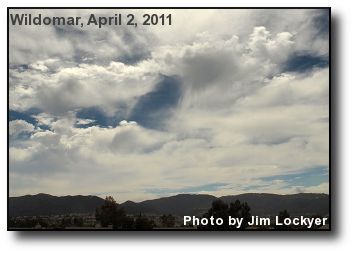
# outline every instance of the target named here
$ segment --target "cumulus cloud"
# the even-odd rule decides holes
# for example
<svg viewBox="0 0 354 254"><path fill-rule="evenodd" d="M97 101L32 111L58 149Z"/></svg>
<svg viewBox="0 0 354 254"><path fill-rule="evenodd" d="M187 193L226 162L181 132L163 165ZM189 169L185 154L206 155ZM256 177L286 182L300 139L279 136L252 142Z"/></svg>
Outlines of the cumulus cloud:
<svg viewBox="0 0 354 254"><path fill-rule="evenodd" d="M34 131L35 127L31 124L25 121L21 120L15 120L9 122L9 135L12 137L16 137L22 133L30 133Z"/></svg>
<svg viewBox="0 0 354 254"><path fill-rule="evenodd" d="M46 59L59 58L63 61L86 63L108 63L113 60L118 60L129 63L135 62L148 55L147 46L151 46L155 40L153 35L140 28L138 33L126 26L119 26L85 27L81 28L72 26L55 25L57 26L10 26L9 46L11 63L16 64L31 64L36 61L45 61ZM67 10L65 13L61 11L60 16L66 17L75 16L81 17L86 20L93 11L87 10ZM47 10L44 12L41 10L26 10L25 13L35 15L41 14L44 16L58 16L58 10ZM112 15L112 10L94 10L96 16L108 16ZM24 13L24 10L12 10L11 13ZM120 10L119 12L126 16L127 11ZM95 50L91 50L94 44Z"/></svg>
<svg viewBox="0 0 354 254"><path fill-rule="evenodd" d="M328 126L329 70L327 64L311 64L288 71L285 67L297 56L328 59L328 30L318 25L324 22L327 13L309 10L198 10L184 11L172 11L175 22L173 27L131 29L106 26L102 29L79 29L67 27L42 27L35 30L29 26L11 27L10 34L9 106L14 114L10 122L10 195L44 192L55 194L114 194L121 202L127 199L140 200L163 195L153 190L164 190L165 194L178 190L187 191L193 186L201 186L197 192L219 195L253 192L291 193L298 192L328 192L328 181L299 184L277 179L265 180L268 176L291 175L317 167L329 168ZM78 10L65 15L87 15L88 11ZM190 26L184 26L186 16L190 17ZM61 12L57 10L48 10L48 15ZM96 14L109 15L107 9ZM214 185L219 187L202 190ZM39 36L46 39L38 41Z"/></svg>

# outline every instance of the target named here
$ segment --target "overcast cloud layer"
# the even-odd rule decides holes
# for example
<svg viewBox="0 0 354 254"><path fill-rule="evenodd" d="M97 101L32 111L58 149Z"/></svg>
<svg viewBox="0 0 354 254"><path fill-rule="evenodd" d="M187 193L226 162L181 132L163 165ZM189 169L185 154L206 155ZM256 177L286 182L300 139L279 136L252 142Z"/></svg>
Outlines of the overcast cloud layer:
<svg viewBox="0 0 354 254"><path fill-rule="evenodd" d="M172 13L173 26L136 28L108 26L101 28L10 26L9 126L10 144L10 196L41 193L58 195L89 194L102 196L113 195L120 202L130 199L136 201L182 193L206 193L218 196L248 192L292 193L305 192L328 192L329 142L328 10L130 10L137 15L146 12ZM113 10L45 10L40 13L50 16L87 16L91 13L110 16L120 12Z"/></svg>

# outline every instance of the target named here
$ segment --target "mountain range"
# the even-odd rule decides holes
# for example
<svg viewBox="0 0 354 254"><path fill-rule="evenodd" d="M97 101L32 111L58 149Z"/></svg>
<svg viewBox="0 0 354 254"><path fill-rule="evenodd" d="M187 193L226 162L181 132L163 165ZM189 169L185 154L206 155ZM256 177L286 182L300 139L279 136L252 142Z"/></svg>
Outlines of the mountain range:
<svg viewBox="0 0 354 254"><path fill-rule="evenodd" d="M244 194L218 197L225 202L229 203L238 199L242 202L247 202L251 209L251 214L261 216L272 216L277 215L282 210L287 209L290 214L294 216L299 215L320 215L324 216L329 214L329 197L327 194L309 193L304 193L284 195L261 193L248 193ZM39 194L35 195L28 195L9 198L9 216L26 216L55 215L87 213L94 213L96 208L103 204L104 199L96 196L84 196L80 195L72 196L54 196L47 194ZM180 194L178 195L139 202L127 201L119 205L129 214L154 214L158 215L167 214L171 214L180 216L187 215L202 215L210 208L212 203L217 197L211 195L199 194Z"/></svg>

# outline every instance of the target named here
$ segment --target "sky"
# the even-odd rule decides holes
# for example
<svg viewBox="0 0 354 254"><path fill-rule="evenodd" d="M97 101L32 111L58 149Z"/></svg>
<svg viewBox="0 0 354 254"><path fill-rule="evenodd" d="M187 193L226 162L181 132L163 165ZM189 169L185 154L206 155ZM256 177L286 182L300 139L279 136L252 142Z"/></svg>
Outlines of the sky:
<svg viewBox="0 0 354 254"><path fill-rule="evenodd" d="M9 180L10 196L43 193L55 195L112 195L119 203L128 200L139 201L183 193L198 193L219 196L254 192L286 194L304 192L329 193L329 57L328 10L207 10L198 10L13 10L9 13L41 13L46 16L88 16L92 13L103 16L133 13L138 17L145 13L172 14L172 26L140 26L136 28L124 26L85 27L61 26L9 26Z"/></svg>

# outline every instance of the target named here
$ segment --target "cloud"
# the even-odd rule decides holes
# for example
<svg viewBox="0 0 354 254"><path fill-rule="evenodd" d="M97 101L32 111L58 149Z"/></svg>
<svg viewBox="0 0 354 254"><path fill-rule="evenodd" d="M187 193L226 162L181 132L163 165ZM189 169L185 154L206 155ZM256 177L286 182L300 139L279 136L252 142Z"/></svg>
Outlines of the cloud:
<svg viewBox="0 0 354 254"><path fill-rule="evenodd" d="M65 61L84 63L108 63L113 60L129 63L133 63L138 61L149 54L148 49L154 41L154 36L143 29L137 28L138 33L125 26L119 26L87 27L79 28L72 26L61 26L10 26L10 44L9 46L11 63L30 64L38 60L42 61L47 59L58 58ZM46 10L44 14L42 10L11 10L11 13L30 13L34 16L40 14L47 16L58 16L58 10ZM79 16L83 19L87 19L92 11L88 10L69 10L59 15L64 17L75 16ZM95 15L100 16L107 16L112 15L112 10L95 10ZM126 15L127 11L120 10L121 15ZM91 50L94 44L95 50Z"/></svg>
<svg viewBox="0 0 354 254"><path fill-rule="evenodd" d="M198 186L192 186L174 189L167 188L163 189L147 189L146 192L151 193L157 194L161 196L165 195L175 195L183 193L196 193L205 192L216 191L221 188L228 184L220 183L212 183L210 184L206 184Z"/></svg>
<svg viewBox="0 0 354 254"><path fill-rule="evenodd" d="M326 192L329 181L318 175L310 176L311 181L300 180L295 182L281 176L297 176L308 173L316 166L328 167L329 103L328 32L325 28L326 12L307 10L236 10L231 12L223 10L174 10L174 26L159 28L154 27L132 30L107 26L102 29L80 29L65 27L42 27L35 30L29 27L10 27L10 66L9 73L10 135L14 137L10 142L10 195L44 192L60 195L69 194L117 194L120 202L127 199L140 200L178 192L208 193L216 196L246 192L292 193L302 191ZM79 10L65 15L87 15ZM189 26L182 25L188 16ZM108 14L107 10L100 10L98 14ZM36 44L39 36L45 38Z"/></svg>
<svg viewBox="0 0 354 254"><path fill-rule="evenodd" d="M10 137L15 138L24 133L30 133L34 131L35 127L31 124L23 120L14 120L9 122L9 133Z"/></svg>

